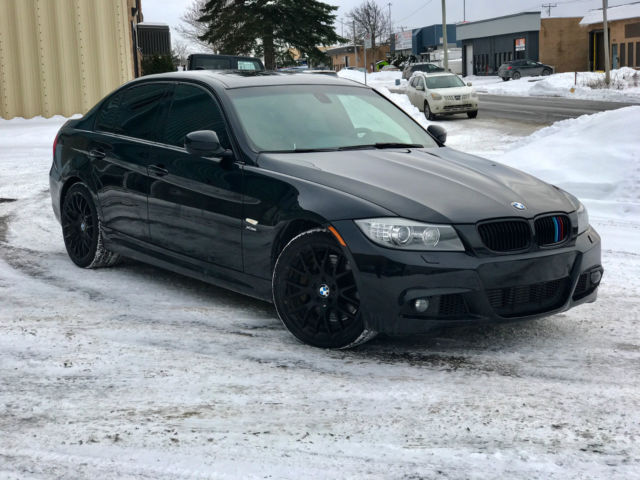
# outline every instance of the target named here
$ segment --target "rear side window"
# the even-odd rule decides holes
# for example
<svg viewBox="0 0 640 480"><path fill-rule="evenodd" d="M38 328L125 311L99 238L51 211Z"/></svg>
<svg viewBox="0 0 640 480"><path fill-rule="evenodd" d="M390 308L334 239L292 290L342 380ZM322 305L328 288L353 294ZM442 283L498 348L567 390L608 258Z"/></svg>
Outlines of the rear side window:
<svg viewBox="0 0 640 480"><path fill-rule="evenodd" d="M255 61L249 60L238 60L237 63L237 70L260 71L261 67L259 63Z"/></svg>
<svg viewBox="0 0 640 480"><path fill-rule="evenodd" d="M161 111L163 98L166 91L166 85L158 83L131 87L112 96L99 112L96 122L96 130L104 132L119 134L146 140L154 140L156 123Z"/></svg>
<svg viewBox="0 0 640 480"><path fill-rule="evenodd" d="M213 98L203 89L192 85L178 84L175 89L171 106L167 120L162 142L174 146L183 147L186 134L200 130L211 130L216 132L223 147L230 148L229 139L221 109Z"/></svg>

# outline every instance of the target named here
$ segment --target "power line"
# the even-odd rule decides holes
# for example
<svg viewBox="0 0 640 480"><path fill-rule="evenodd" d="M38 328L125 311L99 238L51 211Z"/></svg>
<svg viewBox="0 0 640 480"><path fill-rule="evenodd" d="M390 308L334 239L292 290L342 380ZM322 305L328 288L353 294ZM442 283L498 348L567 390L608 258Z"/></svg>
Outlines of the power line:
<svg viewBox="0 0 640 480"><path fill-rule="evenodd" d="M407 19L413 16L420 11L430 4L432 1L433 0L428 0L427 3L424 4L412 13L409 15L399 20L398 21L398 22L402 22Z"/></svg>
<svg viewBox="0 0 640 480"><path fill-rule="evenodd" d="M556 7L559 5L555 4L550 4L542 4L542 8L544 9L545 7L547 10L547 16L550 17L551 15L551 9Z"/></svg>

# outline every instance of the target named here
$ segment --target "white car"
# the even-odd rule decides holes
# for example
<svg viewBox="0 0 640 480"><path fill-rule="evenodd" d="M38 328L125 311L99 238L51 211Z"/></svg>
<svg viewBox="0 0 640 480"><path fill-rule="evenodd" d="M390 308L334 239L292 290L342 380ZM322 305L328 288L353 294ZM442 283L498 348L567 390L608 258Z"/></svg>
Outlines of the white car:
<svg viewBox="0 0 640 480"><path fill-rule="evenodd" d="M444 72L426 74L418 72L412 76L406 89L406 93L413 105L422 110L428 119L432 120L438 115L446 115L460 113L466 113L469 118L477 118L479 103L477 92L471 87L471 83L466 84L455 74Z"/></svg>

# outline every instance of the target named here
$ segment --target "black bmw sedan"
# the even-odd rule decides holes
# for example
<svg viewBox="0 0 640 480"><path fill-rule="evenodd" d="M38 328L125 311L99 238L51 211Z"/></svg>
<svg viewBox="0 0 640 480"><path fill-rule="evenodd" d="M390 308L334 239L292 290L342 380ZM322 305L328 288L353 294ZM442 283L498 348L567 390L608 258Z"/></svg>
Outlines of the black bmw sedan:
<svg viewBox="0 0 640 480"><path fill-rule="evenodd" d="M533 318L553 314L595 299L602 274L599 236L589 224L585 207L572 195L515 169L444 147L445 132L433 126L426 130L385 97L362 85L327 76L202 71L166 74L139 78L111 93L83 117L66 122L55 139L50 180L53 209L60 223L68 255L78 267L93 268L114 265L120 256L126 256L272 302L285 326L300 340L317 347L340 348L360 344L378 333L420 333L438 327Z"/></svg>

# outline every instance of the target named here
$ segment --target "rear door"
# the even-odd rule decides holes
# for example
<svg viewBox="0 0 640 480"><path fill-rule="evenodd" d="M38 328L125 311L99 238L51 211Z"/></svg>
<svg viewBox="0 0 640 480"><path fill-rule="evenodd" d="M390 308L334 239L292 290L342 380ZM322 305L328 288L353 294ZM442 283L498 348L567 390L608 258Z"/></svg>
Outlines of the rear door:
<svg viewBox="0 0 640 480"><path fill-rule="evenodd" d="M227 149L231 147L228 127L219 104L209 91L198 85L186 83L177 83L168 104L168 114L161 130L160 143L151 146L149 172L151 179L149 198L149 223L151 243L171 251L202 261L242 271L241 240L242 196L242 167L233 161L201 157L189 154L184 147L184 139L188 133L199 130L212 130L217 133L223 147Z"/></svg>
<svg viewBox="0 0 640 480"><path fill-rule="evenodd" d="M167 93L169 84L155 82L146 84L138 84L115 93L104 105L97 115L93 134L87 148L88 154L91 158L98 186L98 196L102 213L102 223L105 227L141 240L148 240L147 209L147 197L149 189L149 179L147 171L150 144L156 139L156 130L157 120L161 114L162 105Z"/></svg>

